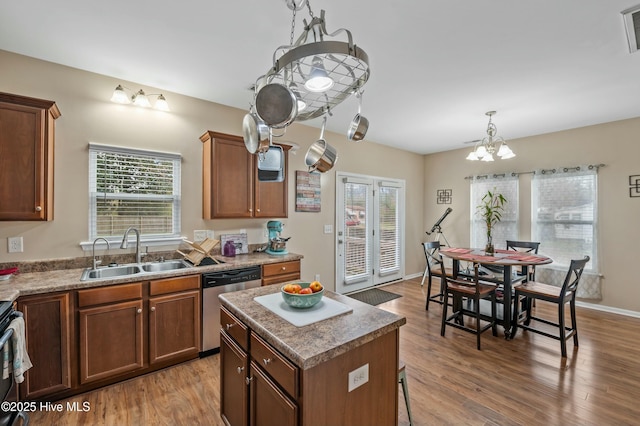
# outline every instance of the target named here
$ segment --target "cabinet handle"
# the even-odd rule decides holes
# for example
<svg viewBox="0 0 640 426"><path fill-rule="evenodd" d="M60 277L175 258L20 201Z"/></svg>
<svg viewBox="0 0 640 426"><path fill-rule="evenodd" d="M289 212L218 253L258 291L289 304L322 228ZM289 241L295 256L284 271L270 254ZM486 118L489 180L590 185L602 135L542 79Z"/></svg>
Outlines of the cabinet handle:
<svg viewBox="0 0 640 426"><path fill-rule="evenodd" d="M253 209L251 208L249 208L249 212L253 212Z"/></svg>
<svg viewBox="0 0 640 426"><path fill-rule="evenodd" d="M155 306L153 308L152 306L150 310L153 312L155 312L156 309Z"/></svg>
<svg viewBox="0 0 640 426"><path fill-rule="evenodd" d="M42 211L42 207L40 206L36 206L35 209L36 212L38 212Z"/></svg>
<svg viewBox="0 0 640 426"><path fill-rule="evenodd" d="M245 379L246 385L250 385L251 381L253 380L253 376L249 377L246 377Z"/></svg>
<svg viewBox="0 0 640 426"><path fill-rule="evenodd" d="M266 365L270 364L272 362L271 358L263 358L263 363Z"/></svg>
<svg viewBox="0 0 640 426"><path fill-rule="evenodd" d="M226 329L227 330L228 330L232 327L233 327L234 324L227 324L225 325Z"/></svg>
<svg viewBox="0 0 640 426"><path fill-rule="evenodd" d="M285 265L284 267L283 265L281 268L282 271L285 271L286 269Z"/></svg>
<svg viewBox="0 0 640 426"><path fill-rule="evenodd" d="M142 309L140 308L138 308L137 311L138 314L142 313Z"/></svg>
<svg viewBox="0 0 640 426"><path fill-rule="evenodd" d="M244 367L237 367L237 372L238 374L242 374L242 372L244 369Z"/></svg>
<svg viewBox="0 0 640 426"><path fill-rule="evenodd" d="M258 209L257 208L257 212L260 212L262 210Z"/></svg>

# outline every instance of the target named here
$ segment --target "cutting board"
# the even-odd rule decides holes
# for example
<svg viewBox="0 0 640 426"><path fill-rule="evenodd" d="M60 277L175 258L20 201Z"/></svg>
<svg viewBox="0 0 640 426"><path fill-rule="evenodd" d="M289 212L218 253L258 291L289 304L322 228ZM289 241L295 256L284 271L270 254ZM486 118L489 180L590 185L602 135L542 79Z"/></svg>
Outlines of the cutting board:
<svg viewBox="0 0 640 426"><path fill-rule="evenodd" d="M332 317L353 311L351 307L327 297L323 297L320 302L312 307L303 309L293 308L285 303L280 293L276 293L263 296L255 297L254 300L285 320L297 327L301 327L325 320Z"/></svg>

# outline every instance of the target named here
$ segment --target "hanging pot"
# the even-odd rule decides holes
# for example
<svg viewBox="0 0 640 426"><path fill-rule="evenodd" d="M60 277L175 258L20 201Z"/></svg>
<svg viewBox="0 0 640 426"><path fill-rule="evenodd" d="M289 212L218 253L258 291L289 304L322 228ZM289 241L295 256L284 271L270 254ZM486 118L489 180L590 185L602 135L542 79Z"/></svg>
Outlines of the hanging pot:
<svg viewBox="0 0 640 426"><path fill-rule="evenodd" d="M327 143L324 139L324 133L326 122L326 116L323 121L320 138L309 147L305 157L305 162L309 169L309 172L318 171L322 173L329 171L335 164L337 160L337 153L336 149Z"/></svg>
<svg viewBox="0 0 640 426"><path fill-rule="evenodd" d="M271 83L263 86L258 92L256 96L256 111L260 119L267 125L272 128L282 128L287 126L293 122L297 114L297 100L295 94L287 87L281 84L275 83Z"/></svg>
<svg viewBox="0 0 640 426"><path fill-rule="evenodd" d="M358 107L358 112L352 121L347 133L348 139L354 141L359 141L363 140L365 136L369 126L369 122L367 118L361 115L361 101L362 93L356 93L359 102Z"/></svg>
<svg viewBox="0 0 640 426"><path fill-rule="evenodd" d="M255 113L251 113L246 114L243 120L243 134L245 146L249 152L253 154L266 151L270 145L270 129Z"/></svg>

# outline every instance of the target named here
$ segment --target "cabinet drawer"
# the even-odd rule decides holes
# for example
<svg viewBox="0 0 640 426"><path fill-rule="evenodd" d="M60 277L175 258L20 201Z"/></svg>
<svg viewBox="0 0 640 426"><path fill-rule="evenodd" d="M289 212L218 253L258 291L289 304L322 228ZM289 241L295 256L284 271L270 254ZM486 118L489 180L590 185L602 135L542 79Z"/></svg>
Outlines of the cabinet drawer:
<svg viewBox="0 0 640 426"><path fill-rule="evenodd" d="M296 400L298 396L298 368L281 355L259 336L252 332L251 335L251 358L264 370L290 395Z"/></svg>
<svg viewBox="0 0 640 426"><path fill-rule="evenodd" d="M281 275L265 278L263 278L262 283L263 286L283 283L285 282L299 280L300 278L300 273L298 272L289 274Z"/></svg>
<svg viewBox="0 0 640 426"><path fill-rule="evenodd" d="M150 281L150 295L152 296L173 293L182 291L200 289L200 275L193 275L195 276L179 277Z"/></svg>
<svg viewBox="0 0 640 426"><path fill-rule="evenodd" d="M220 317L221 327L228 335L232 337L235 341L243 350L248 352L249 348L249 331L247 327L231 313L223 307L220 308Z"/></svg>
<svg viewBox="0 0 640 426"><path fill-rule="evenodd" d="M299 259L294 261L284 262L269 264L264 264L262 272L263 278L284 275L292 274L300 272L300 263Z"/></svg>
<svg viewBox="0 0 640 426"><path fill-rule="evenodd" d="M130 283L121 285L88 289L78 291L78 306L83 307L102 304L111 303L142 298L142 283Z"/></svg>

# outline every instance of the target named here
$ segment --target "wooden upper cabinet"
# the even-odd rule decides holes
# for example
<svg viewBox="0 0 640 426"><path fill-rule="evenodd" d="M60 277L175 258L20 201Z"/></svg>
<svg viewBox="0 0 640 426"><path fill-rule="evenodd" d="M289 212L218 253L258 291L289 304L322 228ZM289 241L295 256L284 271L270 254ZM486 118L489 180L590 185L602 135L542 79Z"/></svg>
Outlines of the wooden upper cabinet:
<svg viewBox="0 0 640 426"><path fill-rule="evenodd" d="M61 115L55 102L4 93L0 93L0 220L9 221L44 221L53 220L54 135L55 131L54 122Z"/></svg>
<svg viewBox="0 0 640 426"><path fill-rule="evenodd" d="M248 152L246 148L242 137L208 131L200 137L203 144L203 219L226 218L249 218L253 217L274 218L288 217L287 187L288 147L284 146L285 154L285 180L281 182L264 182L258 180L257 171L257 156Z"/></svg>

